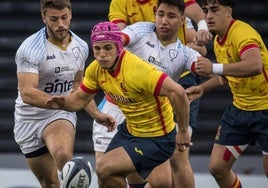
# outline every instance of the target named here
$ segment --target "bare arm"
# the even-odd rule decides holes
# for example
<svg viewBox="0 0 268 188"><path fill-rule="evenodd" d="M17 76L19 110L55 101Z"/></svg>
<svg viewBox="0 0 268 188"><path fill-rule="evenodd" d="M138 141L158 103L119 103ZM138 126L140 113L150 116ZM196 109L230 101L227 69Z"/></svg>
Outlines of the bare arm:
<svg viewBox="0 0 268 188"><path fill-rule="evenodd" d="M199 52L202 56L206 56L207 52L207 49L205 45L197 45L194 43L194 39L197 33L195 29L193 28L190 29L189 27L186 32L187 32L187 36L186 34L187 40L187 46L188 46L193 49Z"/></svg>
<svg viewBox="0 0 268 188"><path fill-rule="evenodd" d="M176 114L178 120L179 128L182 130L188 130L189 120L189 103L187 97L187 96L183 87L175 82L170 78L169 77L165 79L165 80L160 91L160 95L163 95L168 97L173 108L174 113Z"/></svg>
<svg viewBox="0 0 268 188"><path fill-rule="evenodd" d="M23 102L28 104L34 106L42 108L47 108L47 106L45 104L45 103L51 96L48 94L38 89L38 82L39 78L38 74L34 73L28 73L21 72L17 73L19 91L21 95Z"/></svg>
<svg viewBox="0 0 268 188"><path fill-rule="evenodd" d="M98 113L100 113L98 109L97 105L94 99L90 101L88 105L84 108L89 115L93 118L95 119Z"/></svg>
<svg viewBox="0 0 268 188"><path fill-rule="evenodd" d="M188 98L190 102L197 99L202 97L203 95L204 94L218 88L223 86L227 84L227 81L225 77L217 75L214 75L208 80L199 85L190 87L186 89L186 91Z"/></svg>
<svg viewBox="0 0 268 188"><path fill-rule="evenodd" d="M84 109L94 120L100 124L101 124L107 127L109 132L114 130L116 126L116 122L114 118L108 114L107 114L100 112L95 102L94 97L84 108ZM81 81L82 83L83 75L83 71L79 71L76 75L74 80L73 91L74 91L78 88L79 88Z"/></svg>
<svg viewBox="0 0 268 188"><path fill-rule="evenodd" d="M177 119L179 129L176 140L180 151L184 151L186 146L187 147L191 145L190 136L188 132L189 118L189 102L185 91L182 86L175 82L169 77L167 77L164 81L162 87L160 91L160 95L167 96L172 106ZM178 145L180 144L186 144L184 145Z"/></svg>
<svg viewBox="0 0 268 188"><path fill-rule="evenodd" d="M194 3L190 5L185 8L185 16L189 17L192 20L196 23L198 23L200 21L205 19L205 16L202 9L201 8L198 3Z"/></svg>
<svg viewBox="0 0 268 188"><path fill-rule="evenodd" d="M202 9L197 2L186 7L185 11L185 15L195 22L197 25L198 26L196 35L195 36L193 41L196 45L201 46L205 45L209 42L208 41L212 40L212 35L208 30L207 24L205 20L205 16Z"/></svg>
<svg viewBox="0 0 268 188"><path fill-rule="evenodd" d="M200 85L201 89L202 88L204 94L214 90L220 87L222 87L226 85L227 83L227 81L225 77L217 75L212 76L209 80L208 80L201 84Z"/></svg>
<svg viewBox="0 0 268 188"><path fill-rule="evenodd" d="M73 91L77 89L78 87L79 89L80 84L82 81L83 80L83 76L84 70L82 71L78 71L75 76L74 79L73 89L72 87Z"/></svg>
<svg viewBox="0 0 268 188"><path fill-rule="evenodd" d="M225 64L214 64L208 59L203 57L199 57L197 62L195 65L195 72L199 75L209 75L215 73L216 73L213 69L218 67L223 70L221 71L216 71L221 73L217 73L226 76L241 77L245 77L257 75L261 73L262 71L262 61L259 49L254 48L249 50L242 55L241 60L241 61L233 63Z"/></svg>
<svg viewBox="0 0 268 188"><path fill-rule="evenodd" d="M93 118L95 119L95 121L102 125L106 126L108 129L108 131L113 131L116 127L117 123L115 119L109 114L104 113L100 111L99 110L96 103L94 99L90 101L88 105L84 108L89 115Z"/></svg>
<svg viewBox="0 0 268 188"><path fill-rule="evenodd" d="M65 96L53 96L48 99L45 104L50 108L53 109L62 109L68 111L77 111L82 109L85 108L88 103L93 99L95 94L89 94L85 92L80 88L78 88L78 89L71 93Z"/></svg>
<svg viewBox="0 0 268 188"><path fill-rule="evenodd" d="M242 55L241 60L241 61L236 63L224 64L223 67L223 75L230 76L239 77L243 77L254 76L260 74L262 71L262 59L260 54L260 50L256 48L249 50Z"/></svg>

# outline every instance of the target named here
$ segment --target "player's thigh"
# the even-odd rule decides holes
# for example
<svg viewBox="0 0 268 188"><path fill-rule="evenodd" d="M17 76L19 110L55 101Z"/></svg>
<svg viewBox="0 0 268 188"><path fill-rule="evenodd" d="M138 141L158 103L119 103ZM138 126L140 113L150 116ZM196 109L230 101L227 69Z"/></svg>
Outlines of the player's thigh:
<svg viewBox="0 0 268 188"><path fill-rule="evenodd" d="M26 158L28 165L34 174L40 182L42 181L51 182L55 181L56 182L58 181L57 168L54 160L50 154L48 153L47 153L40 156L32 158Z"/></svg>
<svg viewBox="0 0 268 188"><path fill-rule="evenodd" d="M127 178L128 184L142 184L146 182L147 181L143 179L137 172L133 172L133 173L128 174Z"/></svg>
<svg viewBox="0 0 268 188"><path fill-rule="evenodd" d="M62 168L66 162L70 160L73 156L74 143L75 135L75 130L71 122L61 119L59 120L53 121L52 123L47 126L42 135L42 137L51 155L52 155L56 162L59 169L63 169Z"/></svg>
<svg viewBox="0 0 268 188"><path fill-rule="evenodd" d="M75 131L74 127L70 121L64 119L60 119L52 122L47 126L43 132L42 137L50 151L58 148L59 147L63 147L72 150L73 148L75 135Z"/></svg>
<svg viewBox="0 0 268 188"><path fill-rule="evenodd" d="M103 173L111 175L118 174L116 175L121 174L121 175L125 174L125 175L136 171L136 169L131 159L126 151L123 147L118 147L106 153L96 161L96 171L98 175L101 175Z"/></svg>
<svg viewBox="0 0 268 188"><path fill-rule="evenodd" d="M233 155L224 145L214 144L213 147L210 158L210 161L209 168L212 173L223 173L226 171L231 169L236 159Z"/></svg>
<svg viewBox="0 0 268 188"><path fill-rule="evenodd" d="M147 179L151 187L170 187L172 182L172 173L169 160L168 160L163 163L155 167L148 177Z"/></svg>

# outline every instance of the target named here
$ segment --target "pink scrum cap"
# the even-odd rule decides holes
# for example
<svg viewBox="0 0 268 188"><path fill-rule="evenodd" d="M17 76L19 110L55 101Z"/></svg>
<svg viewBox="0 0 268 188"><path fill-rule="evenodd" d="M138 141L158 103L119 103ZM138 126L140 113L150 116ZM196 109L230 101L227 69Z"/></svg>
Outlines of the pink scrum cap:
<svg viewBox="0 0 268 188"><path fill-rule="evenodd" d="M122 34L120 28L115 24L111 22L100 22L94 26L91 32L91 41L92 47L94 43L100 41L108 41L113 42L116 44L117 50L117 55L121 55L120 54L123 48Z"/></svg>

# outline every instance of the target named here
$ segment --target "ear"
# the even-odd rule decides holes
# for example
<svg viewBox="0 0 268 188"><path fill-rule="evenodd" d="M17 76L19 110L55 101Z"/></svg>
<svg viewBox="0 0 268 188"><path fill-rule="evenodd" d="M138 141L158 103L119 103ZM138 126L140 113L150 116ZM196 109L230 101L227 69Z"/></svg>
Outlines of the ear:
<svg viewBox="0 0 268 188"><path fill-rule="evenodd" d="M186 20L186 16L184 15L181 16L181 20L184 24Z"/></svg>
<svg viewBox="0 0 268 188"><path fill-rule="evenodd" d="M186 16L185 15L181 15L180 17L180 21L179 26L180 28L184 23L185 25L186 20Z"/></svg>
<svg viewBox="0 0 268 188"><path fill-rule="evenodd" d="M70 21L72 18L72 10L70 10Z"/></svg>
<svg viewBox="0 0 268 188"><path fill-rule="evenodd" d="M227 11L228 9L228 15L229 13L228 17L232 17L232 13L233 9L231 7L228 7Z"/></svg>
<svg viewBox="0 0 268 188"><path fill-rule="evenodd" d="M46 24L45 15L44 13L41 13L41 17L43 21L44 24Z"/></svg>

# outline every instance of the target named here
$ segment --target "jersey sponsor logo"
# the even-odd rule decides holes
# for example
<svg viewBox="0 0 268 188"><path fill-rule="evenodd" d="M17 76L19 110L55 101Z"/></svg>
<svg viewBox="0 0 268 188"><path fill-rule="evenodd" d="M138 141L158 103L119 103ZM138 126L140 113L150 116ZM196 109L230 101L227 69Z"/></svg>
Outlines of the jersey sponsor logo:
<svg viewBox="0 0 268 188"><path fill-rule="evenodd" d="M54 54L52 55L47 55L47 60L55 59L56 57Z"/></svg>
<svg viewBox="0 0 268 188"><path fill-rule="evenodd" d="M114 101L119 102L125 104L134 103L135 101L135 99L133 98L127 98L123 96L119 95L115 95L111 93L109 93L109 95Z"/></svg>
<svg viewBox="0 0 268 188"><path fill-rule="evenodd" d="M167 67L163 65L160 61L157 61L155 57L151 56L149 56L147 62L151 64L156 66L156 67L162 71L167 72L164 70L167 70Z"/></svg>
<svg viewBox="0 0 268 188"><path fill-rule="evenodd" d="M44 84L46 85L44 89L45 92L48 93L61 93L69 91L72 89L74 81L73 80L69 81L68 80L62 81L58 79L57 79L52 83L48 83Z"/></svg>
<svg viewBox="0 0 268 188"><path fill-rule="evenodd" d="M142 150L137 148L137 147L134 148L135 152L136 152L143 156L143 154Z"/></svg>
<svg viewBox="0 0 268 188"><path fill-rule="evenodd" d="M37 63L36 65L33 61L32 63L28 58L23 58L23 63L26 67L30 67L36 69L38 69Z"/></svg>
<svg viewBox="0 0 268 188"><path fill-rule="evenodd" d="M153 48L155 47L154 44L150 43L150 41L147 41L145 44Z"/></svg>
<svg viewBox="0 0 268 188"><path fill-rule="evenodd" d="M69 66L65 66L63 67L55 67L55 73L60 73L73 71L75 69Z"/></svg>

